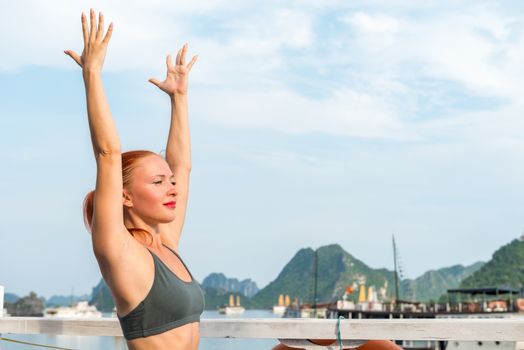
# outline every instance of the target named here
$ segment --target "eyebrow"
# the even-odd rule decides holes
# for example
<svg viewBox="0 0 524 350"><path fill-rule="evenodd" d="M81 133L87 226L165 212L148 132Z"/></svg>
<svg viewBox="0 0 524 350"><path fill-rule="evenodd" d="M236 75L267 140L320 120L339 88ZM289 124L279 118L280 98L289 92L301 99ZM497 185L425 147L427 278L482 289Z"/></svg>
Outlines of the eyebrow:
<svg viewBox="0 0 524 350"><path fill-rule="evenodd" d="M157 174L159 175L154 175L155 177L159 177L164 178L167 176L165 175ZM169 177L172 178L176 176L174 174Z"/></svg>

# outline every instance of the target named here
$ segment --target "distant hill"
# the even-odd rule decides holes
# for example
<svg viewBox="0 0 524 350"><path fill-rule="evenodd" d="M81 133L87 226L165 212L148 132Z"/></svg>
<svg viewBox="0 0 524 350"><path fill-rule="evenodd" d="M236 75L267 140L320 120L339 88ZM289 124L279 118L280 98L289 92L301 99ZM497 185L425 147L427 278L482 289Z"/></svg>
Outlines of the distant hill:
<svg viewBox="0 0 524 350"><path fill-rule="evenodd" d="M220 306L228 303L230 294L234 294L236 302L236 296L239 294L241 305L247 308L251 308L252 306L251 300L242 293L230 291L222 288L216 288L210 287L209 279L207 288L202 287L205 298L205 310L215 310ZM93 289L91 298L88 304L95 305L100 311L111 312L115 306L113 298L109 288L102 278L99 283Z"/></svg>
<svg viewBox="0 0 524 350"><path fill-rule="evenodd" d="M21 298L17 295L12 293L5 293L4 296L4 302L7 303L15 303L19 299Z"/></svg>
<svg viewBox="0 0 524 350"><path fill-rule="evenodd" d="M318 302L328 302L333 301L341 297L347 286L354 285L360 278L365 278L367 287L373 285L378 289L383 287L387 294L391 295L393 291L393 282L394 276L393 272L385 269L374 270L345 251L337 243L318 248L318 275L317 298ZM258 307L265 308L277 304L279 294L288 294L293 301L296 297L303 303L313 303L314 289L314 273L315 251L309 247L299 250L291 260L283 269L277 278L253 297L253 303ZM356 292L353 297L356 298Z"/></svg>
<svg viewBox="0 0 524 350"><path fill-rule="evenodd" d="M247 308L251 307L250 297L258 292L258 288L255 282L250 279L246 279L241 281L235 278L227 278L223 273L213 273L206 277L201 285L205 296L205 308L208 310L215 310L220 306L228 303L230 294L234 294L236 302L236 295L240 296L241 305ZM112 295L106 283L101 279L99 283L93 289L89 304L94 305L100 310L108 312L112 311L115 305Z"/></svg>
<svg viewBox="0 0 524 350"><path fill-rule="evenodd" d="M115 304L110 290L105 281L101 278L100 282L93 288L91 296L91 300L89 302L90 305L94 305L99 310L105 312L111 312L115 306Z"/></svg>
<svg viewBox="0 0 524 350"><path fill-rule="evenodd" d="M220 306L229 304L229 299L231 294L233 294L235 303L237 299L237 295L240 299L240 304L247 309L254 309L253 304L251 299L239 293L232 293L226 291L222 289L218 289L209 287L204 289L205 303L205 310L217 310Z"/></svg>
<svg viewBox="0 0 524 350"><path fill-rule="evenodd" d="M45 299L41 297L38 297L36 293L30 291L30 295L20 298L14 303L8 302L4 305L9 315L15 316L19 316L26 317L24 316L38 317L42 317L44 309L44 303Z"/></svg>
<svg viewBox="0 0 524 350"><path fill-rule="evenodd" d="M202 284L202 288L207 289L214 288L212 289L227 291L225 292L239 293L249 298L256 294L259 290L255 282L250 279L246 279L241 281L235 278L227 278L224 274L220 273L212 273L203 280Z"/></svg>
<svg viewBox="0 0 524 350"><path fill-rule="evenodd" d="M241 281L235 278L227 278L223 273L212 273L203 280L201 286L204 292L205 300L205 310L215 310L221 306L229 303L230 294L234 294L235 303L239 295L241 305L248 309L253 307L251 297L256 294L259 290L255 282L250 279L246 279Z"/></svg>
<svg viewBox="0 0 524 350"><path fill-rule="evenodd" d="M353 286L355 291L350 298L354 300L358 297L357 283L361 279L365 279L367 287L374 286L378 293L382 288L382 295L391 298L394 294L394 272L385 268L373 269L354 257L337 244L334 244L318 248L318 271L317 302L328 302L336 300L341 297L347 286ZM293 301L296 297L303 303L312 303L314 286L314 261L315 251L310 248L305 248L298 251L288 264L283 269L277 278L253 297L253 305L262 308L270 307L276 303L280 294L288 294ZM429 271L414 280L403 280L400 286L400 298L403 299L423 301L436 300L450 288L457 288L462 280L470 275L484 264L480 262L467 267L460 265L444 268L434 271Z"/></svg>
<svg viewBox="0 0 524 350"><path fill-rule="evenodd" d="M511 242L503 246L494 252L491 260L470 276L462 281L460 287L510 287L522 289L524 286L524 241L515 239Z"/></svg>
<svg viewBox="0 0 524 350"><path fill-rule="evenodd" d="M402 281L401 298L407 300L428 301L432 300L437 301L441 295L445 294L448 289L457 288L463 280L479 270L484 264L483 262L478 262L469 266L465 267L461 265L456 265L436 270L431 270L426 272L421 276L413 280L407 279Z"/></svg>
<svg viewBox="0 0 524 350"><path fill-rule="evenodd" d="M54 295L47 299L45 303L47 307L60 306L68 306L73 305L79 302L79 301L83 301L90 300L91 296L87 294L82 295L78 296L73 295L68 296L60 295Z"/></svg>

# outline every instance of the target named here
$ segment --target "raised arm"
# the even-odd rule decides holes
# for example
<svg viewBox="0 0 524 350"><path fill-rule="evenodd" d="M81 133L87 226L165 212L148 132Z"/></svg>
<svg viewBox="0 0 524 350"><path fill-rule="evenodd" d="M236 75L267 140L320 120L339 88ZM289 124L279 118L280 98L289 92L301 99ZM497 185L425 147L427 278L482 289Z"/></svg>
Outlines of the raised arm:
<svg viewBox="0 0 524 350"><path fill-rule="evenodd" d="M190 135L188 121L188 76L193 64L197 61L197 56L193 57L186 66L185 59L188 45L186 44L179 51L177 55L175 65L173 65L172 59L169 54L166 59L167 71L166 79L162 82L155 79L148 80L169 95L171 103L171 120L166 150L166 160L175 176L177 196L175 211L175 219L171 223L161 224L159 228L162 240L167 245L173 249L177 250L182 229L184 223L188 199L189 187L189 182L191 167L191 152Z"/></svg>
<svg viewBox="0 0 524 350"><path fill-rule="evenodd" d="M90 10L90 26L84 13L81 18L84 41L84 48L81 56L70 50L65 51L82 69L86 95L88 120L92 144L97 167L96 185L95 190L92 234L93 248L98 259L111 259L130 236L126 232L123 220L122 187L122 168L120 143L117 132L104 91L101 72L107 48L113 29L112 22L104 37L104 17L100 12L97 26L95 11Z"/></svg>

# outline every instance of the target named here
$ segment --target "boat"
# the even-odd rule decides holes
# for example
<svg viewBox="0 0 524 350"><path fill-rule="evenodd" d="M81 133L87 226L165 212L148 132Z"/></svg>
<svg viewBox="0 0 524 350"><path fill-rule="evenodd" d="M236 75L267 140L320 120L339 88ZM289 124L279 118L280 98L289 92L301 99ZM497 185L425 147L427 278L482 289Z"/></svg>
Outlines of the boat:
<svg viewBox="0 0 524 350"><path fill-rule="evenodd" d="M234 296L235 295L231 294L229 300L229 305L225 305L219 308L219 314L231 315L235 315L244 313L245 312L245 308L240 305L240 297L238 294L236 300L236 305L234 301Z"/></svg>
<svg viewBox="0 0 524 350"><path fill-rule="evenodd" d="M286 310L290 305L291 304L289 295L284 296L283 294L279 294L278 304L273 306L273 313L277 315L281 315L281 316L285 314Z"/></svg>
<svg viewBox="0 0 524 350"><path fill-rule="evenodd" d="M76 304L72 306L68 307L64 307L48 308L45 311L44 317L57 318L101 318L102 314L95 306L89 305L87 301L81 301Z"/></svg>

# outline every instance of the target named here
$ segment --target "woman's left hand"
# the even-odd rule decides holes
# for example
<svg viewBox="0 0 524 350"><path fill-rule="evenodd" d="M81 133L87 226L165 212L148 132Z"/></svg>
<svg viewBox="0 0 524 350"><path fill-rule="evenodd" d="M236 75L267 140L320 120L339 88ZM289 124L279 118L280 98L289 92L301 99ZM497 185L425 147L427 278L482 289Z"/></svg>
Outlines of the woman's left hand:
<svg viewBox="0 0 524 350"><path fill-rule="evenodd" d="M176 63L174 66L173 64L171 55L168 55L166 60L167 70L167 74L166 79L162 82L156 79L149 79L150 82L172 97L176 95L183 95L187 94L188 84L188 75L198 56L194 56L188 64L185 64L185 60L188 44L186 44L177 52Z"/></svg>

